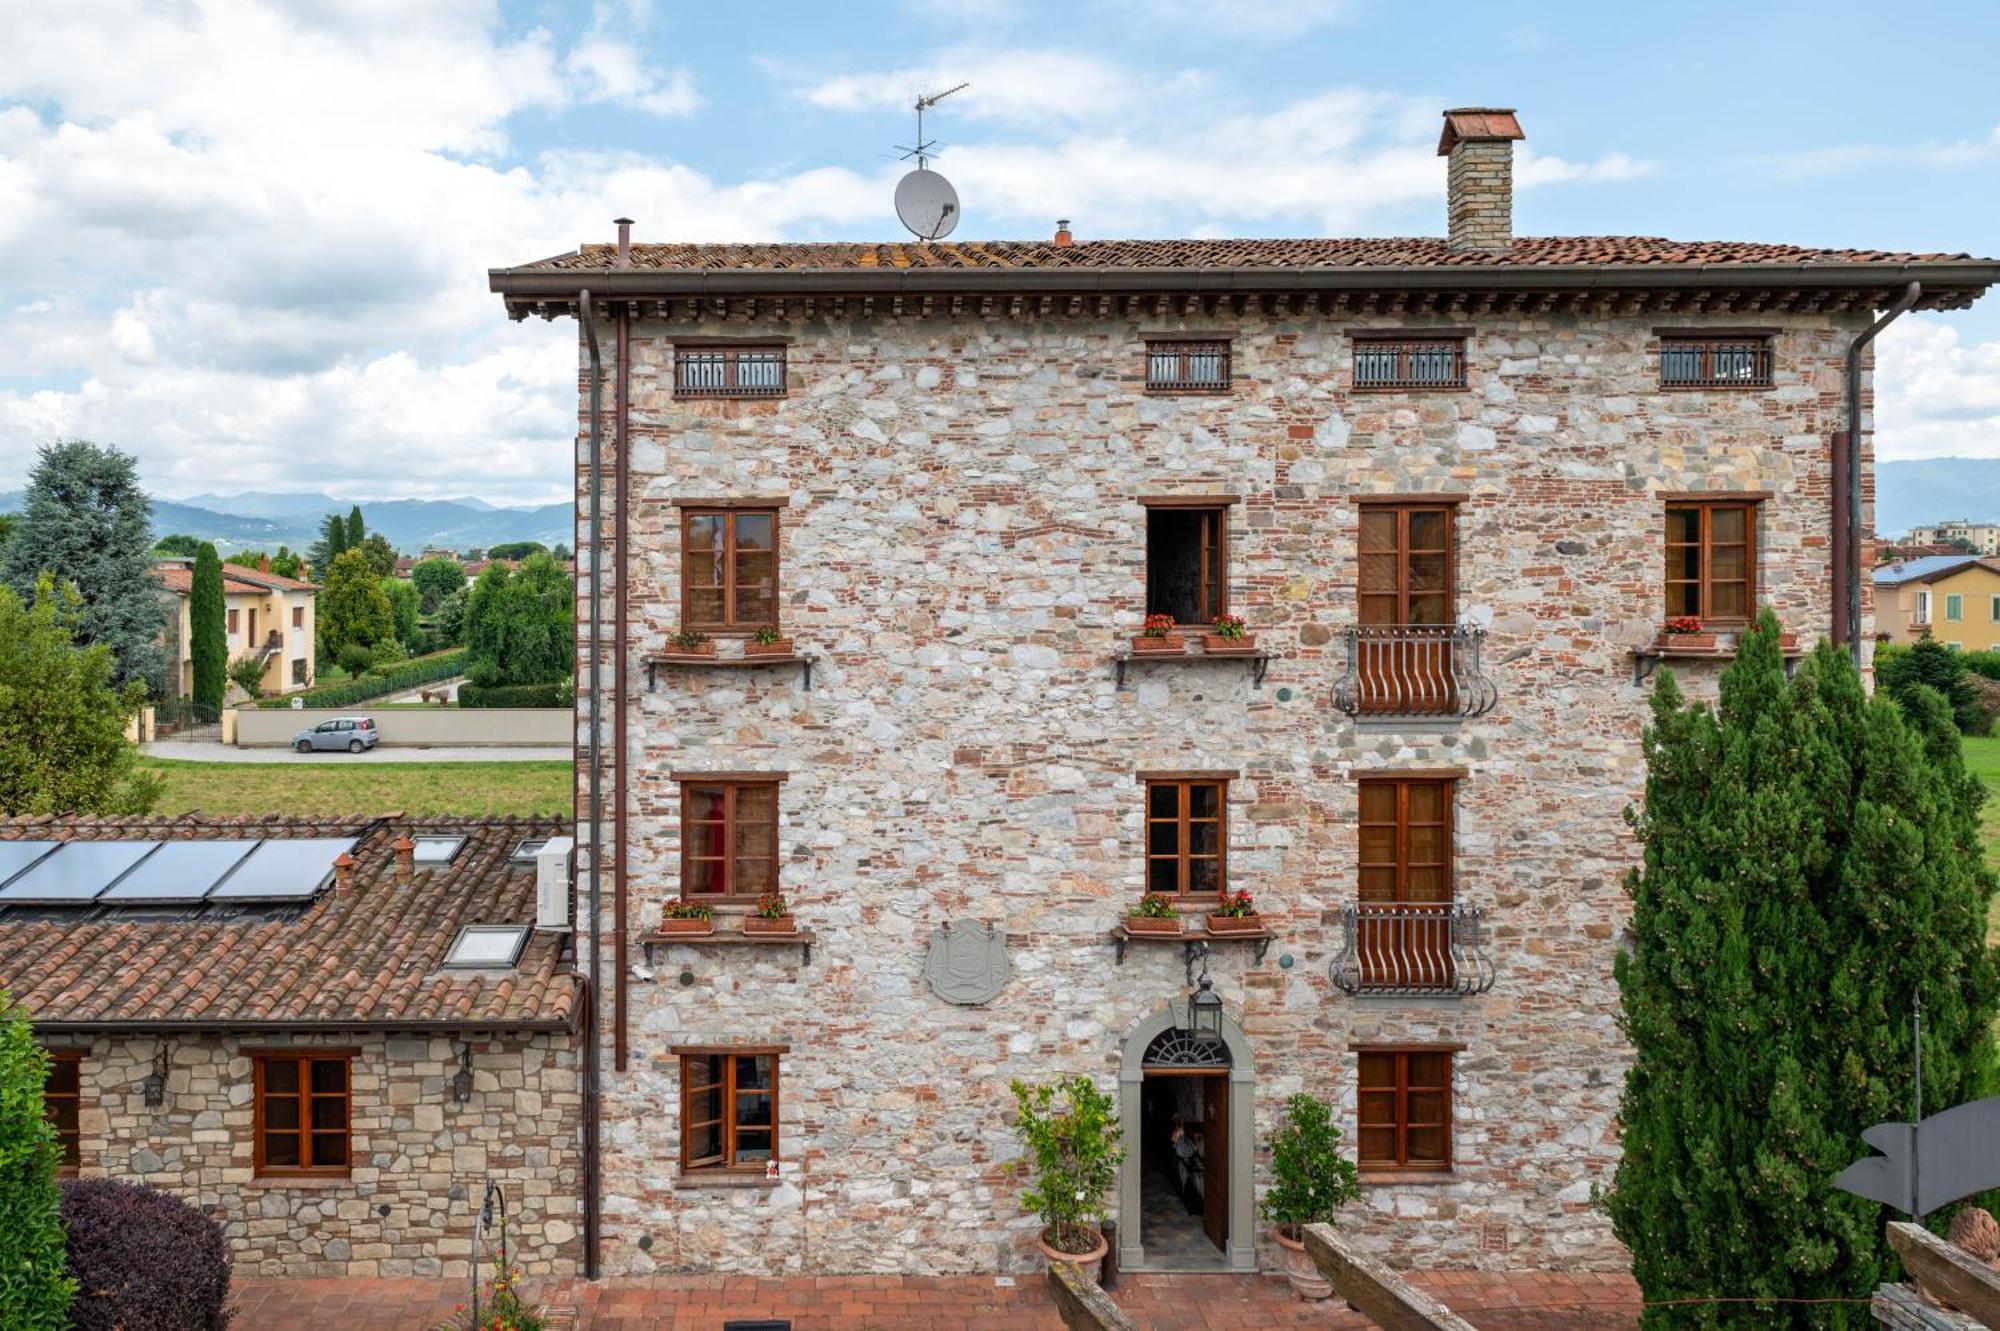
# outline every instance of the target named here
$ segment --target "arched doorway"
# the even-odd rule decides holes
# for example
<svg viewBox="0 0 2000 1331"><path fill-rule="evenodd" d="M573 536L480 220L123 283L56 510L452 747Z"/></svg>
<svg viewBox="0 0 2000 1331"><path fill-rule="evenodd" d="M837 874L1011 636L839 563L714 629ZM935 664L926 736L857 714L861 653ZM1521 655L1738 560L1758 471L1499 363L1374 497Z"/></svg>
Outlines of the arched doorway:
<svg viewBox="0 0 2000 1331"><path fill-rule="evenodd" d="M1120 1116L1126 1150L1119 1183L1118 1263L1122 1269L1256 1270L1253 1219L1254 1068L1249 1045L1239 1025L1225 1013L1220 1040L1200 1041L1181 1029L1177 1004L1168 1004L1136 1024L1124 1035L1120 1074ZM1176 1113L1182 1132L1177 1149L1172 1132Z"/></svg>

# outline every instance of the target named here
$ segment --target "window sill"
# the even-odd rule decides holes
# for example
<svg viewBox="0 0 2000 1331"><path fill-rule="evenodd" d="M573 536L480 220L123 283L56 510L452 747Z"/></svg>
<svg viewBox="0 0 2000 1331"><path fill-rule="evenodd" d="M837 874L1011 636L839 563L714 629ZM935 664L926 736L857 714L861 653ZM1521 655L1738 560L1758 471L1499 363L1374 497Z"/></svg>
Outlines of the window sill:
<svg viewBox="0 0 2000 1331"><path fill-rule="evenodd" d="M761 1171L754 1172L722 1171L684 1171L675 1176L672 1186L678 1191L723 1190L768 1190L777 1188L783 1183L782 1179L769 1178Z"/></svg>
<svg viewBox="0 0 2000 1331"><path fill-rule="evenodd" d="M1135 651L1125 646L1113 652L1116 691L1125 691L1128 664L1137 662L1185 665L1206 662L1248 662L1252 667L1252 688L1261 688L1270 663L1275 657L1267 648L1253 645L1242 649L1187 651L1183 650Z"/></svg>
<svg viewBox="0 0 2000 1331"><path fill-rule="evenodd" d="M803 687L810 692L813 666L819 659L818 655L809 651L796 651L787 655L724 655L680 653L670 651L646 658L647 688L649 692L656 690L658 671L662 669L755 669L798 665L804 668Z"/></svg>
<svg viewBox="0 0 2000 1331"><path fill-rule="evenodd" d="M1122 965L1128 947L1131 943L1180 945L1190 949L1197 943L1204 944L1240 942L1254 945L1254 961L1261 962L1277 934L1267 927L1253 930L1217 932L1208 929L1205 918L1185 919L1179 932L1149 932L1129 929L1122 921L1113 927L1110 936L1115 948L1117 963Z"/></svg>
<svg viewBox="0 0 2000 1331"><path fill-rule="evenodd" d="M238 1186L249 1190L336 1189L353 1187L352 1176L344 1175L301 1175L297 1176L263 1175L245 1181Z"/></svg>
<svg viewBox="0 0 2000 1331"><path fill-rule="evenodd" d="M682 945L734 947L797 946L802 948L802 963L810 966L812 949L817 935L811 928L801 928L789 933L747 933L739 925L734 929L713 928L707 933L667 933L655 931L642 936L639 942L647 948L663 945Z"/></svg>
<svg viewBox="0 0 2000 1331"><path fill-rule="evenodd" d="M1427 1170L1409 1169L1362 1169L1358 1175L1361 1185L1375 1187L1443 1186L1465 1181L1452 1169Z"/></svg>

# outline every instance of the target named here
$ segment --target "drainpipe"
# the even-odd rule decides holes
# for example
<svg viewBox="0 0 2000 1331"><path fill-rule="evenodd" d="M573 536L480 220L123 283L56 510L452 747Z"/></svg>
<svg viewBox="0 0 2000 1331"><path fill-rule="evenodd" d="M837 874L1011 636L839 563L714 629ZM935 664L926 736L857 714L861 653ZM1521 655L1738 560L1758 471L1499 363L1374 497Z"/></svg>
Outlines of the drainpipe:
<svg viewBox="0 0 2000 1331"><path fill-rule="evenodd" d="M630 567L628 548L628 458L631 304L621 302L617 319L614 406L615 573L613 702L614 738L613 894L614 906L614 1070L625 1072L628 1058L627 985L628 965L627 820L630 801L627 762L627 706L628 600L625 587ZM630 267L630 218L616 218L618 267Z"/></svg>
<svg viewBox="0 0 2000 1331"><path fill-rule="evenodd" d="M1864 645L1862 638L1862 531L1861 360L1866 348L1891 323L1912 308L1922 296L1922 283L1912 280L1896 303L1851 342L1846 355L1846 431L1834 436L1833 453L1836 510L1833 535L1836 614L1833 627L1835 642L1848 644L1857 671L1863 667Z"/></svg>
<svg viewBox="0 0 2000 1331"><path fill-rule="evenodd" d="M599 1277L601 1188L599 1150L600 1087L600 1029L596 997L601 991L600 928L601 796L600 729L601 684L600 655L601 557L601 354L590 290L579 292L579 312L589 357L589 480L590 600L588 618L588 695L590 699L588 741L588 896L590 912L588 990L592 1000L586 1032L584 1071L585 1278L595 1280Z"/></svg>

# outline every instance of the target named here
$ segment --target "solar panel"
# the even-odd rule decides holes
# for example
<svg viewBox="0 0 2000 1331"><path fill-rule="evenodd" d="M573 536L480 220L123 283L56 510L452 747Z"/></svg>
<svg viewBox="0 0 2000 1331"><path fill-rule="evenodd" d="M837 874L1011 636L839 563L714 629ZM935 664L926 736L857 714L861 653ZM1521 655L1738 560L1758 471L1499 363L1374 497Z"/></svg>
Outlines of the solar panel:
<svg viewBox="0 0 2000 1331"><path fill-rule="evenodd" d="M450 863L468 839L462 835L431 834L414 836L413 864L418 865L441 865Z"/></svg>
<svg viewBox="0 0 2000 1331"><path fill-rule="evenodd" d="M52 841L0 841L0 884L4 884L38 861L61 843Z"/></svg>
<svg viewBox="0 0 2000 1331"><path fill-rule="evenodd" d="M300 900L312 897L325 885L332 873L334 859L354 846L357 837L326 837L265 840L209 894L208 900Z"/></svg>
<svg viewBox="0 0 2000 1331"><path fill-rule="evenodd" d="M146 904L200 901L261 843L253 840L229 839L166 842L99 898L103 904Z"/></svg>
<svg viewBox="0 0 2000 1331"><path fill-rule="evenodd" d="M525 925L471 925L463 928L447 955L443 965L455 968L507 968L513 966L523 948L528 931Z"/></svg>
<svg viewBox="0 0 2000 1331"><path fill-rule="evenodd" d="M157 848L160 843L144 841L81 841L66 844L8 883L0 892L0 903L87 903L93 900L120 876Z"/></svg>

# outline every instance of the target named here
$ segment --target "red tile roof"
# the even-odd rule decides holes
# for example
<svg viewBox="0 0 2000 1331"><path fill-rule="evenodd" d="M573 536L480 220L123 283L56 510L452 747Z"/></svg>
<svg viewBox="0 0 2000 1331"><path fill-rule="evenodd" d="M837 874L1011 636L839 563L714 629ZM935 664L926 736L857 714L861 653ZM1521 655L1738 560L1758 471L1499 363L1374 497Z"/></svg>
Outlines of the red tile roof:
<svg viewBox="0 0 2000 1331"><path fill-rule="evenodd" d="M178 818L0 818L0 841L357 837L351 888L328 888L296 918L144 918L104 908L93 918L0 909L0 986L40 1022L95 1027L197 1023L209 1027L291 1025L396 1027L458 1026L571 1029L581 1009L581 982L569 966L563 936L531 932L517 966L507 971L444 971L440 966L463 925L535 922L535 866L509 860L523 838L561 836L568 826L556 819L208 818L192 815ZM464 834L468 840L449 865L418 868L407 884L394 878L394 843L401 835Z"/></svg>
<svg viewBox="0 0 2000 1331"><path fill-rule="evenodd" d="M222 568L225 594L263 594L272 589L318 591L318 585L224 562ZM171 560L154 564L154 575L165 589L176 594L187 595L191 590L191 563Z"/></svg>

